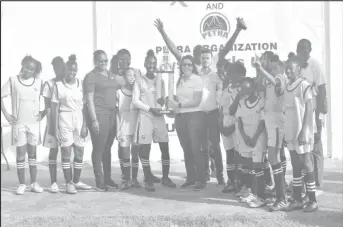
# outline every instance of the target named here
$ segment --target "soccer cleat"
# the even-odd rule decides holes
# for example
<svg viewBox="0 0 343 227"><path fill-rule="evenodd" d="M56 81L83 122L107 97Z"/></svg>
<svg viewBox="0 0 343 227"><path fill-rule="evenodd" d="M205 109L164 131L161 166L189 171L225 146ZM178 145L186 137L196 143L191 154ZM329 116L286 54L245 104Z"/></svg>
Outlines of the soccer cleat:
<svg viewBox="0 0 343 227"><path fill-rule="evenodd" d="M221 191L224 193L229 193L235 191L235 189L233 185L228 181L223 190Z"/></svg>
<svg viewBox="0 0 343 227"><path fill-rule="evenodd" d="M265 200L266 206L273 206L277 200L276 197L270 197Z"/></svg>
<svg viewBox="0 0 343 227"><path fill-rule="evenodd" d="M120 187L121 190L126 190L130 188L131 186L131 182L132 181L128 180L124 182L123 182Z"/></svg>
<svg viewBox="0 0 343 227"><path fill-rule="evenodd" d="M205 188L207 186L205 185L207 184L198 182L194 185L193 190L195 191L199 191Z"/></svg>
<svg viewBox="0 0 343 227"><path fill-rule="evenodd" d="M247 203L257 198L256 195L255 195L251 193L250 194L246 195L248 196L240 197L240 202L245 203Z"/></svg>
<svg viewBox="0 0 343 227"><path fill-rule="evenodd" d="M269 211L271 212L276 211L285 211L287 209L287 205L288 205L286 200L277 200L273 205L269 207Z"/></svg>
<svg viewBox="0 0 343 227"><path fill-rule="evenodd" d="M308 213L316 211L318 208L318 203L314 201L311 201L307 202L307 203L303 210L304 212Z"/></svg>
<svg viewBox="0 0 343 227"><path fill-rule="evenodd" d="M287 211L291 211L298 210L302 209L303 206L302 203L296 200L295 200L291 202L290 202L286 208L285 210Z"/></svg>
<svg viewBox="0 0 343 227"><path fill-rule="evenodd" d="M195 182L191 182L187 181L180 186L182 188L190 188L195 186Z"/></svg>
<svg viewBox="0 0 343 227"><path fill-rule="evenodd" d="M160 183L161 181L161 179L156 176L152 174L152 176L151 177L154 183Z"/></svg>
<svg viewBox="0 0 343 227"><path fill-rule="evenodd" d="M224 179L222 179L218 180L218 182L217 187L224 188L225 187L225 183Z"/></svg>
<svg viewBox="0 0 343 227"><path fill-rule="evenodd" d="M154 183L147 181L145 183L145 189L149 192L154 192L155 190Z"/></svg>
<svg viewBox="0 0 343 227"><path fill-rule="evenodd" d="M106 182L106 186L109 188L112 188L117 189L118 188L118 184L117 184L111 179L110 179Z"/></svg>
<svg viewBox="0 0 343 227"><path fill-rule="evenodd" d="M141 188L142 187L140 183L139 183L137 179L132 179L131 183L132 187L137 188Z"/></svg>
<svg viewBox="0 0 343 227"><path fill-rule="evenodd" d="M73 183L76 189L79 190L88 190L92 188L91 186L84 183L80 181L77 183Z"/></svg>
<svg viewBox="0 0 343 227"><path fill-rule="evenodd" d="M56 182L54 183L50 186L50 189L49 189L51 193L58 193L59 191L59 189L57 183Z"/></svg>
<svg viewBox="0 0 343 227"><path fill-rule="evenodd" d="M264 206L265 204L265 200L259 197L256 197L252 200L247 202L248 206L251 208L259 208Z"/></svg>
<svg viewBox="0 0 343 227"><path fill-rule="evenodd" d="M176 184L168 177L166 178L162 178L161 182L163 186L171 188L176 188Z"/></svg>
<svg viewBox="0 0 343 227"><path fill-rule="evenodd" d="M69 194L76 194L77 192L77 191L74 184L72 183L67 183L66 188L66 192Z"/></svg>
<svg viewBox="0 0 343 227"><path fill-rule="evenodd" d="M26 189L26 185L24 184L20 184L17 189L16 192L17 195L23 195Z"/></svg>
<svg viewBox="0 0 343 227"><path fill-rule="evenodd" d="M31 191L34 192L39 193L43 192L43 188L41 187L40 186L37 182L35 182L31 184L30 187Z"/></svg>

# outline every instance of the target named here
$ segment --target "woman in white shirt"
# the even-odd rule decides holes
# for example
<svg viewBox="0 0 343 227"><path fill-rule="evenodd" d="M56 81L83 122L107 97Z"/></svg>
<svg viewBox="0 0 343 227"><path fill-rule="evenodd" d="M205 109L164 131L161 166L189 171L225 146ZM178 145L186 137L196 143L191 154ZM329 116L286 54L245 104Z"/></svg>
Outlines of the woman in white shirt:
<svg viewBox="0 0 343 227"><path fill-rule="evenodd" d="M176 101L169 101L169 106L176 109L175 124L176 129L179 140L184 152L184 156L187 175L187 179L185 183L181 185L181 188L185 188L192 187L196 190L200 190L204 188L206 184L205 171L205 156L201 147L201 141L204 137L205 129L204 120L205 115L200 105L203 93L204 84L202 78L195 74L196 67L195 64L194 59L190 54L182 58L180 63L180 77L178 80L176 90Z"/></svg>

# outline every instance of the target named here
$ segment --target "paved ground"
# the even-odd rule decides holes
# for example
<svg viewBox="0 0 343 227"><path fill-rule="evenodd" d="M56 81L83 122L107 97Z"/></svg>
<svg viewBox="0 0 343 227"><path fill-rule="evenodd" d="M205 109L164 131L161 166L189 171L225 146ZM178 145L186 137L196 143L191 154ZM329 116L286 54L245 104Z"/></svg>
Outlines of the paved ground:
<svg viewBox="0 0 343 227"><path fill-rule="evenodd" d="M342 226L343 220L343 169L341 160L326 160L325 185L317 192L320 208L316 213L306 214L300 211L288 213L280 212L271 214L264 209L249 209L243 204L239 203L233 195L223 195L216 186L215 178L211 180L206 190L199 192L194 192L190 190L170 189L157 185L155 193L149 193L142 189L130 189L124 192L116 190L104 193L100 193L93 190L86 192L80 192L76 195L68 195L63 192L56 194L51 194L45 191L41 194L28 192L21 196L13 195L17 185L17 179L15 166L11 166L11 170L6 170L6 166L2 164L1 175L1 217L3 226L229 226L321 226L325 227L332 226ZM184 162L173 162L171 170L171 177L179 186L184 180ZM38 180L43 187L47 188L50 184L48 166L39 164ZM94 185L92 166L86 164L81 179L88 184ZM115 180L119 181L119 174L118 163L113 163L112 169ZM156 162L151 165L156 175L160 175L161 164ZM63 191L63 172L58 170L58 180ZM286 178L290 178L290 167ZM142 177L141 170L138 175ZM29 180L28 170L26 175Z"/></svg>

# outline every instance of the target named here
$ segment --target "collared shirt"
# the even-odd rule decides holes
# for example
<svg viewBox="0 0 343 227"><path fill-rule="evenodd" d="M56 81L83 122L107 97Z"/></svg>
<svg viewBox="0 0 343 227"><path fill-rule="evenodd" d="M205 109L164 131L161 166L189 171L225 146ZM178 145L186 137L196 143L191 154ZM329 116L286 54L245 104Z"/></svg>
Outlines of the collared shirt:
<svg viewBox="0 0 343 227"><path fill-rule="evenodd" d="M200 77L203 79L204 83L203 95L202 98L201 105L204 111L208 112L218 108L219 102L220 96L221 98L222 86L222 82L218 76L216 72L211 69L209 73L205 74L202 72L200 72Z"/></svg>
<svg viewBox="0 0 343 227"><path fill-rule="evenodd" d="M189 78L185 80L181 77L180 82L177 86L176 89L176 95L178 98L179 102L186 102L194 99L194 92L199 92L203 91L204 87L203 79L199 76L194 74L189 77ZM185 108L181 107L180 109L180 113L184 113L202 111L201 102L198 106L194 107Z"/></svg>

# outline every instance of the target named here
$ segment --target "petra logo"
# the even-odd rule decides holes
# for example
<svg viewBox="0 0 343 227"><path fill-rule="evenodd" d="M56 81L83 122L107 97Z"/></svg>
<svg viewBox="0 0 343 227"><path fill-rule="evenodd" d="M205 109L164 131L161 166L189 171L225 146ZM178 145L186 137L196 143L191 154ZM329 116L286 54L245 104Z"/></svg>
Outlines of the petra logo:
<svg viewBox="0 0 343 227"><path fill-rule="evenodd" d="M230 31L230 25L228 19L222 14L217 12L214 12L207 14L202 20L200 24L200 32L204 39L208 39L210 37L214 37L218 36L227 39Z"/></svg>

